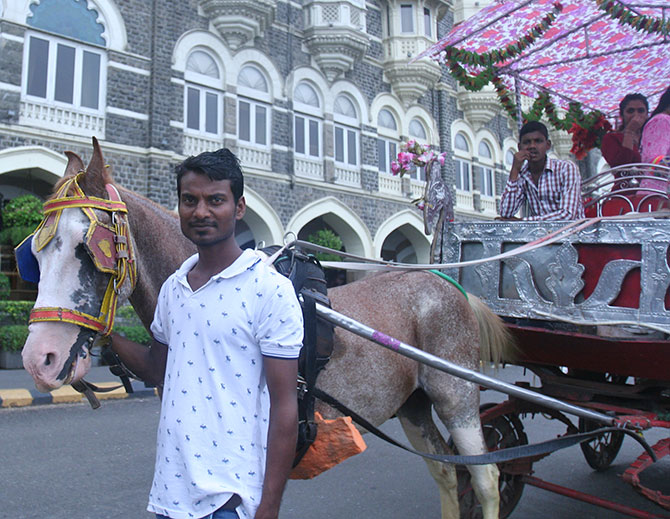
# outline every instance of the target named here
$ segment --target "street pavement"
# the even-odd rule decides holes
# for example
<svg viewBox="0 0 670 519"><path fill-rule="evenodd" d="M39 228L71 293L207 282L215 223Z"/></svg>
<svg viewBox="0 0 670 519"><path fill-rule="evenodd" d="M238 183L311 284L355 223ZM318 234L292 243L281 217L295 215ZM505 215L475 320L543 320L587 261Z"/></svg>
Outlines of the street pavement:
<svg viewBox="0 0 670 519"><path fill-rule="evenodd" d="M32 378L25 369L0 369L0 407L20 407L61 403L76 403L82 401L85 397L68 385L60 388L50 393L42 393L36 390ZM132 380L133 393L129 394L121 387L106 393L95 393L99 400L114 399L120 399L132 397L145 397L155 394L155 389L146 387L142 382ZM100 387L107 388L120 386L121 382L119 378L112 374L107 366L94 366L84 380Z"/></svg>

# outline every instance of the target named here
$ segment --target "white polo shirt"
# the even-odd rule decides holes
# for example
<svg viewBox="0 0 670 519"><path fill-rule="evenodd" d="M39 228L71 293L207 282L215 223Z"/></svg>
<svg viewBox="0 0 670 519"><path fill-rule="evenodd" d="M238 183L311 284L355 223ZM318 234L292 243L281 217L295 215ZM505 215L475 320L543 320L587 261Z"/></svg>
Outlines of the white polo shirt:
<svg viewBox="0 0 670 519"><path fill-rule="evenodd" d="M243 498L238 511L240 517L253 517L260 502L265 466L269 412L269 399L263 367L263 356L297 359L302 344L303 332L302 314L291 282L263 263L253 251L247 249L235 262L193 293L185 277L198 261L198 254L190 258L162 285L151 330L156 340L169 346L158 434L154 480L147 510L176 519L202 518L219 508L236 492Z"/></svg>

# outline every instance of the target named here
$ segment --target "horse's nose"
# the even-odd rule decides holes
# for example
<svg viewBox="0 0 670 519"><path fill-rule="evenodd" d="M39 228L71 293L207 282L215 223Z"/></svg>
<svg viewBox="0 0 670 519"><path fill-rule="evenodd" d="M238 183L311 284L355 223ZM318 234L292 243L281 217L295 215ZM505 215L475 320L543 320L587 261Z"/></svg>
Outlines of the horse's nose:
<svg viewBox="0 0 670 519"><path fill-rule="evenodd" d="M68 326L54 323L35 323L30 325L30 331L22 352L23 366L32 377L38 390L43 392L47 392L62 386L66 382L73 364L69 360L69 352L74 340Z"/></svg>

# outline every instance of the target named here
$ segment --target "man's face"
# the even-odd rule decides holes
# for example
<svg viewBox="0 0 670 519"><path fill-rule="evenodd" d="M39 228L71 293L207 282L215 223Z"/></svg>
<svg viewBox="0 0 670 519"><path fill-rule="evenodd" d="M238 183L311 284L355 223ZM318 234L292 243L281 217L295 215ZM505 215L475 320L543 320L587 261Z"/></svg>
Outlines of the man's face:
<svg viewBox="0 0 670 519"><path fill-rule="evenodd" d="M529 154L529 163L535 163L540 162L545 160L547 153L551 146L551 142L547 139L544 136L540 131L535 131L523 135L520 141L519 149L527 151Z"/></svg>
<svg viewBox="0 0 670 519"><path fill-rule="evenodd" d="M190 171L181 176L181 186L178 210L183 234L198 247L209 247L224 243L234 238L236 220L242 219L246 209L244 196L235 203L229 180L212 180L206 175Z"/></svg>

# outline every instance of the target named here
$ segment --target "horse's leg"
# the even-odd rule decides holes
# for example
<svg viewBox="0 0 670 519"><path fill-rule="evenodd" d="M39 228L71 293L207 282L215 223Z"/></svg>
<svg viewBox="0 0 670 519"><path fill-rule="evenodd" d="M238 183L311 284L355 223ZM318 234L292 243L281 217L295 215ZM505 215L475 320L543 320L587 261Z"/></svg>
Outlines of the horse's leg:
<svg viewBox="0 0 670 519"><path fill-rule="evenodd" d="M432 402L437 414L447 428L460 455L478 455L488 452L483 435L479 414L479 390L477 386L469 382L455 377L447 376L434 370L426 369L423 375L423 386ZM495 464L489 465L468 465L473 489L482 507L483 519L496 519L499 515L499 490L498 485L499 471Z"/></svg>
<svg viewBox="0 0 670 519"><path fill-rule="evenodd" d="M433 420L431 410L431 403L426 394L421 390L416 390L397 412L400 422L409 441L416 450L433 454L442 454L448 451L448 446ZM424 458L430 472L438 486L441 503L441 519L459 519L459 510L456 473L453 465L447 464Z"/></svg>

